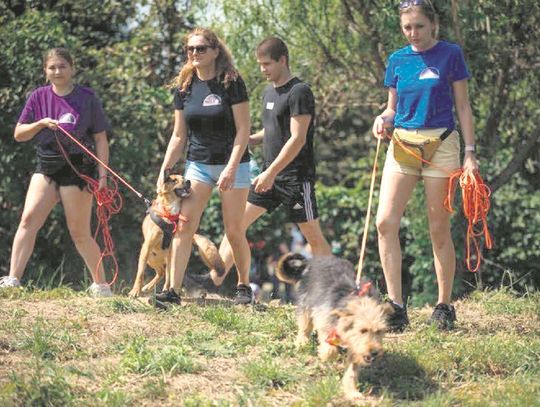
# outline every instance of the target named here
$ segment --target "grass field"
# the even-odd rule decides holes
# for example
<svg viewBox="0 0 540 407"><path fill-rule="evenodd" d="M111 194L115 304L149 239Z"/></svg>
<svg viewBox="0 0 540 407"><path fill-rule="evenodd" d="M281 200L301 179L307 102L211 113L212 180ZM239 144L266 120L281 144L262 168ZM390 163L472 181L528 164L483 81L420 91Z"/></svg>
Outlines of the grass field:
<svg viewBox="0 0 540 407"><path fill-rule="evenodd" d="M153 309L141 301L120 297L97 300L64 287L45 291L13 289L0 291L0 406L7 406L289 406L344 406L351 405L342 397L339 380L343 372L343 359L328 364L319 362L315 354L315 342L300 350L294 348L295 324L293 307L258 305L254 307L233 306L226 300L211 299L186 301L184 305L164 312ZM464 406L540 406L540 292L517 298L505 290L489 292L476 292L470 298L456 303L458 319L457 329L450 333L440 333L425 323L431 312L430 308L410 309L412 327L404 334L387 336L385 343L386 353L379 363L361 374L359 387L365 395L364 405Z"/></svg>

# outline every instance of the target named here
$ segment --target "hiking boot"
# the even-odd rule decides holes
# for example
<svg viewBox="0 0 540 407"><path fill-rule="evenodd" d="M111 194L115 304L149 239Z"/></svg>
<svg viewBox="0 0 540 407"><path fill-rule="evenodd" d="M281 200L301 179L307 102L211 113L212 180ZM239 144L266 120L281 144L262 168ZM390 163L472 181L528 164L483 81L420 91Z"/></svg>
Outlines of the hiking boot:
<svg viewBox="0 0 540 407"><path fill-rule="evenodd" d="M253 301L253 293L251 287L248 285L243 284L239 284L236 288L234 300L235 304L243 304L243 305L252 303Z"/></svg>
<svg viewBox="0 0 540 407"><path fill-rule="evenodd" d="M391 301L387 301L392 307L394 311L393 314L389 315L387 318L388 327L390 332L394 332L399 333L404 331L409 324L409 320L408 318L406 305L400 306Z"/></svg>
<svg viewBox="0 0 540 407"><path fill-rule="evenodd" d="M456 320L456 315L454 306L440 303L435 306L435 307L430 319L430 323L435 325L440 330L450 330L454 328L454 323Z"/></svg>
<svg viewBox="0 0 540 407"><path fill-rule="evenodd" d="M20 281L17 278L9 276L5 276L0 278L0 289L5 288L12 288L21 287Z"/></svg>
<svg viewBox="0 0 540 407"><path fill-rule="evenodd" d="M181 305L181 297L175 292L173 288L168 289L170 290L165 290L155 296L156 301L157 301L164 303L169 303L177 305Z"/></svg>
<svg viewBox="0 0 540 407"><path fill-rule="evenodd" d="M112 297L112 292L110 288L109 284L105 283L100 284L96 283L92 283L90 287L88 288L88 292L91 297L98 298Z"/></svg>

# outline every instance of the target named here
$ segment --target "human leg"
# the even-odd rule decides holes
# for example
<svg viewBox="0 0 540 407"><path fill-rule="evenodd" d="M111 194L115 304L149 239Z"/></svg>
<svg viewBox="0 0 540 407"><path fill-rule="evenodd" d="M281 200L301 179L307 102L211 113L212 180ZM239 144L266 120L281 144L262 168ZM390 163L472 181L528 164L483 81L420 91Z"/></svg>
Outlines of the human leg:
<svg viewBox="0 0 540 407"><path fill-rule="evenodd" d="M311 247L312 252L314 256L328 256L332 254L331 247L324 236L320 227L319 219L315 219L309 221L297 224L300 230Z"/></svg>
<svg viewBox="0 0 540 407"><path fill-rule="evenodd" d="M242 224L243 218L245 211L246 201L249 189L234 189L221 192L222 210L225 234L238 274L238 284L242 284L249 285L249 273L251 258L249 245L245 233L247 229L237 226Z"/></svg>
<svg viewBox="0 0 540 407"><path fill-rule="evenodd" d="M211 270L210 275L215 285L220 286L224 281L234 262L233 252L227 236L225 235L220 245L219 252L225 264L225 273L220 277L215 270ZM265 208L253 204L249 202L247 202L242 218L240 230L240 233L244 235L251 224L253 223L267 211ZM248 255L251 256L250 250Z"/></svg>
<svg viewBox="0 0 540 407"><path fill-rule="evenodd" d="M401 280L401 270L402 256L399 238L400 223L406 206L411 196L418 179L416 175L410 175L384 170L382 177L378 209L376 219L376 224L378 232L379 253L389 296L391 300L400 305L403 305L403 298Z"/></svg>
<svg viewBox="0 0 540 407"><path fill-rule="evenodd" d="M180 292L188 262L191 255L193 236L198 229L201 217L211 196L213 186L196 180L191 181L192 192L191 196L182 202L181 214L187 218L187 222L180 223L172 242L171 253L171 266L170 273L171 287L176 293Z"/></svg>
<svg viewBox="0 0 540 407"><path fill-rule="evenodd" d="M95 284L105 284L106 280L103 266L100 262L101 256L100 248L92 235L91 228L91 215L93 198L91 193L74 185L60 186L59 191L66 218L67 226L73 241L79 253L83 259L91 274Z"/></svg>
<svg viewBox="0 0 540 407"><path fill-rule="evenodd" d="M444 207L444 201L447 195L448 182L448 178L424 177L425 190L430 234L433 249L435 269L437 277L439 293L438 294L438 303L446 304L450 304L456 264L455 257L455 250L451 235L450 213Z"/></svg>
<svg viewBox="0 0 540 407"><path fill-rule="evenodd" d="M26 266L34 248L37 234L55 205L59 199L55 183L51 182L42 174L34 174L31 179L27 193L21 220L14 238L11 255L10 270L9 276L18 280L22 278Z"/></svg>

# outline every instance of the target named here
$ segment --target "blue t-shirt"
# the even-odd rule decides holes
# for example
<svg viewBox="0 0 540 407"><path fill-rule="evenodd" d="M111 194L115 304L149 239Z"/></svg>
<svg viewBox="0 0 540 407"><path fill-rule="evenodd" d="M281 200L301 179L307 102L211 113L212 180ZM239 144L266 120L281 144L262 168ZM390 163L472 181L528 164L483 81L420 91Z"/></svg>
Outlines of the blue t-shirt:
<svg viewBox="0 0 540 407"><path fill-rule="evenodd" d="M394 127L409 129L432 128L444 128L455 129L455 124L453 114L453 99L452 82L470 78L470 74L467 68L461 48L456 44L440 40L435 46L426 51L420 52L414 51L410 45L396 51L389 57L383 86L396 88L397 94L397 103Z"/></svg>

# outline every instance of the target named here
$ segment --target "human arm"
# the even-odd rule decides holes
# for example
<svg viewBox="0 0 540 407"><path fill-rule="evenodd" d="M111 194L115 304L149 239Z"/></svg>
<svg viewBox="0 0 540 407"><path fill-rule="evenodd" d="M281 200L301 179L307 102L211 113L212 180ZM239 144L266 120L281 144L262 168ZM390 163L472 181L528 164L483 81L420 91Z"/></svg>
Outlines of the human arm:
<svg viewBox="0 0 540 407"><path fill-rule="evenodd" d="M264 129L261 130L249 136L249 145L258 145L262 143L263 142L264 134Z"/></svg>
<svg viewBox="0 0 540 407"><path fill-rule="evenodd" d="M475 146L474 127L474 121L468 93L467 79L462 79L464 80L455 81L452 85L454 96L456 111L459 121L462 135L466 148L464 159L463 168L475 171L479 168L474 151L467 151L467 146Z"/></svg>
<svg viewBox="0 0 540 407"><path fill-rule="evenodd" d="M372 131L374 136L378 138L384 138L384 128L391 127L396 113L397 97L397 93L396 88L390 87L388 89L388 97L387 106L385 110L379 115L375 118Z"/></svg>
<svg viewBox="0 0 540 407"><path fill-rule="evenodd" d="M108 165L109 161L109 145L106 133L107 132L103 131L98 133L94 134L94 138L96 150L96 155L104 164ZM99 189L106 187L107 183L107 171L105 167L100 164L98 164Z"/></svg>
<svg viewBox="0 0 540 407"><path fill-rule="evenodd" d="M249 134L251 125L249 110L249 104L248 101L232 105L233 116L236 130L236 134L231 154L227 164L221 173L217 183L218 188L222 191L231 189L234 184L235 177L238 166L248 144L250 136Z"/></svg>
<svg viewBox="0 0 540 407"><path fill-rule="evenodd" d="M56 130L58 125L58 121L50 118L44 118L36 122L27 124L23 123L17 123L14 133L14 139L18 142L23 142L31 140L40 131L45 128L48 128L52 130Z"/></svg>
<svg viewBox="0 0 540 407"><path fill-rule="evenodd" d="M301 114L303 115L292 116L290 122L290 130L291 136L287 141L274 161L269 165L267 169L257 176L252 183L255 188L255 192L263 192L268 190L272 187L276 177L287 165L289 165L298 154L306 142L307 134L312 116L308 114Z"/></svg>
<svg viewBox="0 0 540 407"><path fill-rule="evenodd" d="M158 189L164 182L164 173L165 169L172 168L180 159L184 151L187 139L187 129L183 110L176 109L174 116L174 128L165 155L158 177L156 185Z"/></svg>

